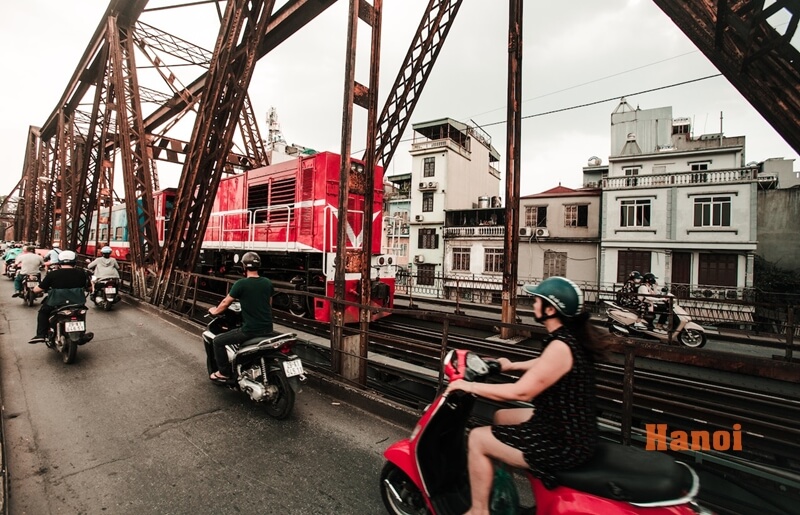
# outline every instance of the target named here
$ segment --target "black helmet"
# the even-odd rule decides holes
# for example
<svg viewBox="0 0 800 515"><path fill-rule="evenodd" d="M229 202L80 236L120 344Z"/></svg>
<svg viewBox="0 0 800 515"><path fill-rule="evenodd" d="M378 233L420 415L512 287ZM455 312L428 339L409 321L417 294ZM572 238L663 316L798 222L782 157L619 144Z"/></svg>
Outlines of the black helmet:
<svg viewBox="0 0 800 515"><path fill-rule="evenodd" d="M260 258L258 254L254 252L247 252L241 257L241 262L245 269L250 270L259 270L261 262Z"/></svg>
<svg viewBox="0 0 800 515"><path fill-rule="evenodd" d="M657 277L652 273L645 273L643 277L643 281L649 283L656 283Z"/></svg>
<svg viewBox="0 0 800 515"><path fill-rule="evenodd" d="M580 288L572 281L563 277L554 277L556 276L545 279L537 285L527 285L523 286L523 290L532 295L537 296L548 302L565 318L571 318L580 314L583 310L583 294Z"/></svg>
<svg viewBox="0 0 800 515"><path fill-rule="evenodd" d="M636 271L632 271L629 276L630 279L639 280L641 280L643 276L642 275L640 272Z"/></svg>

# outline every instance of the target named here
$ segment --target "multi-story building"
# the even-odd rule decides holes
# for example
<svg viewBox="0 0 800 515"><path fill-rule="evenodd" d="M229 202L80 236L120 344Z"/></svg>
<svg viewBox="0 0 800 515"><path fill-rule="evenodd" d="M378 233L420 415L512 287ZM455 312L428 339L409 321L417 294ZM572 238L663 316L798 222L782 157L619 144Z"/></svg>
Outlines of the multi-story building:
<svg viewBox="0 0 800 515"><path fill-rule="evenodd" d="M599 267L600 237L601 189L595 188L571 189L560 185L541 193L520 197L520 237L518 257L518 276L521 282L537 281L552 276L566 276L580 284L596 288Z"/></svg>
<svg viewBox="0 0 800 515"><path fill-rule="evenodd" d="M671 107L644 110L631 108L623 99L611 116L611 148L607 176L603 181L600 281L606 287L623 282L631 271L652 272L679 296L696 296L736 298L743 288L752 286L754 254L756 249L756 195L759 182L758 166L745 166L745 136L726 137L721 133L693 137L689 118L673 118Z"/></svg>
<svg viewBox="0 0 800 515"><path fill-rule="evenodd" d="M406 173L392 176L385 188L384 225L385 236L384 245L385 252L395 256L397 266L406 271L409 262L409 236L410 232L409 215L411 204L411 173Z"/></svg>
<svg viewBox="0 0 800 515"><path fill-rule="evenodd" d="M401 191L409 191L410 201L408 205L408 236L409 268L417 285L442 286L436 282L444 273L445 255L442 235L446 210L475 208L480 203L499 205L499 153L491 146L491 138L480 129L448 118L413 124L414 140L411 145L412 167L409 179L406 175L387 178ZM400 213L406 200L398 197L396 206L390 201L390 214L394 208Z"/></svg>

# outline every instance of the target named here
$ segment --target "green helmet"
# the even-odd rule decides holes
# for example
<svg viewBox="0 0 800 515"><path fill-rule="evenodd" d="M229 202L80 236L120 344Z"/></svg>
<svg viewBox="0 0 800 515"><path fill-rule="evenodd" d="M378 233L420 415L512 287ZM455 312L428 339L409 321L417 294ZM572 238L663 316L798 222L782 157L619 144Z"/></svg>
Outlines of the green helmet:
<svg viewBox="0 0 800 515"><path fill-rule="evenodd" d="M540 297L552 305L559 313L563 317L570 318L580 314L583 310L583 294L580 288L572 281L563 277L551 277L544 280L537 285L527 285L523 286L523 290L531 295Z"/></svg>

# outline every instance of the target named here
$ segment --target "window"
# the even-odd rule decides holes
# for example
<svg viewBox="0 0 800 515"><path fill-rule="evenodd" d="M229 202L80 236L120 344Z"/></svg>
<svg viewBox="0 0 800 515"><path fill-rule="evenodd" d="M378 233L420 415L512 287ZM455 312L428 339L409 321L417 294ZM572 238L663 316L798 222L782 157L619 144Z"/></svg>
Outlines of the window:
<svg viewBox="0 0 800 515"><path fill-rule="evenodd" d="M408 244L404 243L399 243L395 248L395 252L397 256L408 256Z"/></svg>
<svg viewBox="0 0 800 515"><path fill-rule="evenodd" d="M721 286L737 287L738 263L738 256L735 254L699 254L698 283L702 285Z"/></svg>
<svg viewBox="0 0 800 515"><path fill-rule="evenodd" d="M417 272L417 284L422 285L433 286L435 283L435 265L427 264L419 264Z"/></svg>
<svg viewBox="0 0 800 515"><path fill-rule="evenodd" d="M504 252L502 248L486 248L484 254L484 271L491 273L502 273L504 265Z"/></svg>
<svg viewBox="0 0 800 515"><path fill-rule="evenodd" d="M693 162L689 163L691 172L692 171L707 171L710 163L712 163L709 161L705 161L701 162Z"/></svg>
<svg viewBox="0 0 800 515"><path fill-rule="evenodd" d="M418 243L417 247L421 249L434 249L438 248L438 240L439 236L436 233L436 229L429 228L425 229L419 229Z"/></svg>
<svg viewBox="0 0 800 515"><path fill-rule="evenodd" d="M727 227L731 225L731 197L703 197L695 199L694 208L694 227Z"/></svg>
<svg viewBox="0 0 800 515"><path fill-rule="evenodd" d="M104 242L108 241L108 229L107 227L104 227L100 228L100 237L99 239Z"/></svg>
<svg viewBox="0 0 800 515"><path fill-rule="evenodd" d="M422 199L422 212L433 212L433 200L434 200L432 192L424 192Z"/></svg>
<svg viewBox="0 0 800 515"><path fill-rule="evenodd" d="M435 177L435 157L425 157L423 161L423 177Z"/></svg>
<svg viewBox="0 0 800 515"><path fill-rule="evenodd" d="M123 227L119 227L115 228L115 235L114 239L118 241L122 241L124 238L124 232L125 228Z"/></svg>
<svg viewBox="0 0 800 515"><path fill-rule="evenodd" d="M625 282L632 271L638 271L643 274L649 272L651 267L651 252L647 251L620 251L618 254L618 259L617 282L621 283Z"/></svg>
<svg viewBox="0 0 800 515"><path fill-rule="evenodd" d="M458 247L453 248L453 258L452 269L456 271L470 271L470 248Z"/></svg>
<svg viewBox="0 0 800 515"><path fill-rule="evenodd" d="M558 252L547 250L544 254L544 261L543 278L547 278L553 276L566 276L567 253L563 252Z"/></svg>
<svg viewBox="0 0 800 515"><path fill-rule="evenodd" d="M621 227L646 227L650 226L650 221L651 201L648 199L633 199L621 201L620 224Z"/></svg>
<svg viewBox="0 0 800 515"><path fill-rule="evenodd" d="M530 227L547 227L547 206L525 206L525 226Z"/></svg>
<svg viewBox="0 0 800 515"><path fill-rule="evenodd" d="M588 227L588 205L565 205L565 227Z"/></svg>
<svg viewBox="0 0 800 515"><path fill-rule="evenodd" d="M93 241L95 240L95 234L96 234L94 229L93 228L90 232L90 237L89 239ZM54 239L58 239L61 237L55 237L54 235Z"/></svg>
<svg viewBox="0 0 800 515"><path fill-rule="evenodd" d="M639 175L640 167L628 167L623 169L624 175L629 178L625 181L627 187L633 187L637 186L638 182L638 178L634 177Z"/></svg>

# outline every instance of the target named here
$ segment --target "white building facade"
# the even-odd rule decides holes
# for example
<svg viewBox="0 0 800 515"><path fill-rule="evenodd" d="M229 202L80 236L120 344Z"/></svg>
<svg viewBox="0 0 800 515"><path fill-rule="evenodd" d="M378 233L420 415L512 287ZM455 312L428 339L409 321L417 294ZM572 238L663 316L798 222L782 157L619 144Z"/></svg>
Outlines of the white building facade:
<svg viewBox="0 0 800 515"><path fill-rule="evenodd" d="M409 233L409 261L411 274L416 276L416 285L431 286L433 292L442 286L437 280L444 275L446 254L443 239L443 229L445 222L445 210L476 208L480 204L488 207L499 204L499 155L493 147L489 136L475 127L447 118L413 125L415 139L411 146L412 166L410 184Z"/></svg>
<svg viewBox="0 0 800 515"><path fill-rule="evenodd" d="M704 292L704 297L735 298L741 295L741 288L752 287L754 254L757 242L756 231L758 168L745 166L745 137L725 137L720 133L692 138L690 122L684 118L673 118L671 107L646 110L633 109L623 100L611 117L611 149L607 176L603 181L602 237L600 259L600 283L605 288L622 283L631 271L652 272L678 296L698 296L698 292Z"/></svg>

